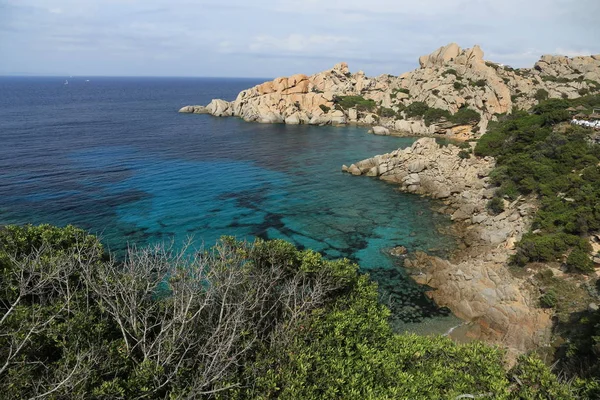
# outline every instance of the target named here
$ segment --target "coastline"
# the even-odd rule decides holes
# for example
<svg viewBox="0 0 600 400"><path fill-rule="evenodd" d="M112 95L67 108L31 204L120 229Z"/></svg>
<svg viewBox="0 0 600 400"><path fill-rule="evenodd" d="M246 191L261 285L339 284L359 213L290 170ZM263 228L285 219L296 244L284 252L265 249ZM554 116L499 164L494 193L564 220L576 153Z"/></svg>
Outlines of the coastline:
<svg viewBox="0 0 600 400"><path fill-rule="evenodd" d="M533 285L525 279L513 276L508 267L509 257L515 252L515 244L529 228L536 205L529 199L521 198L511 203L505 202L505 211L495 216L487 211L486 204L495 191L489 183L489 175L496 162L488 157L481 159L460 157L461 148L453 145L440 146L431 138L420 138L409 148L361 161L343 169L353 175L366 175L397 184L402 191L440 199L445 205L436 211L452 216L451 234L459 240L459 247L446 259L419 252L408 256L404 266L416 282L432 288L427 294L439 305L447 307L466 323L448 334L457 341L481 340L507 349L506 363L513 364L518 355L549 345L552 323L550 313L536 306Z"/></svg>

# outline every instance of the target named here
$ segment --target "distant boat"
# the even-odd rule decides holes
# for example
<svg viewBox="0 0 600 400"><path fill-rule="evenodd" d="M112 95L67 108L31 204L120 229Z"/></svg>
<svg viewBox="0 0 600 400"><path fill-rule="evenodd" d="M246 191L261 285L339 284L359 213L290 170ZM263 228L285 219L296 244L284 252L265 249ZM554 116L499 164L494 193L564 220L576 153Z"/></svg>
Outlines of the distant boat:
<svg viewBox="0 0 600 400"><path fill-rule="evenodd" d="M68 85L69 84L68 80L65 80L64 85Z"/></svg>

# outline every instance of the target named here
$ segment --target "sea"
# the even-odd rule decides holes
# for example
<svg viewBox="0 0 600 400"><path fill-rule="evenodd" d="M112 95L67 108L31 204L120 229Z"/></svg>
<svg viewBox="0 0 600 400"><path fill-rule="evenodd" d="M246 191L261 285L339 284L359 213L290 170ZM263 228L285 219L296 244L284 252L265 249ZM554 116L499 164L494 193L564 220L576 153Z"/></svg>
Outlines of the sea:
<svg viewBox="0 0 600 400"><path fill-rule="evenodd" d="M382 300L392 308L394 325L399 331L442 333L459 322L447 309L437 307L425 294L426 288L417 286L402 267L402 259L389 256L388 250L402 244L410 253L419 250L440 255L447 254L455 244L452 238L440 232L449 224L448 218L431 210L437 205L430 199L400 192L395 186L370 177L355 177L342 172L341 166L411 145L416 139L369 135L366 127L296 126L247 123L239 119L177 113L182 105L207 105L214 97L233 101L239 92L267 79L68 77L0 77L0 224L30 224L76 225L98 235L108 249L118 255L131 245L143 246L164 242L180 246L190 239L196 248L213 246L223 234L243 239L284 239L303 249L313 249L329 259L348 257L379 284Z"/></svg>

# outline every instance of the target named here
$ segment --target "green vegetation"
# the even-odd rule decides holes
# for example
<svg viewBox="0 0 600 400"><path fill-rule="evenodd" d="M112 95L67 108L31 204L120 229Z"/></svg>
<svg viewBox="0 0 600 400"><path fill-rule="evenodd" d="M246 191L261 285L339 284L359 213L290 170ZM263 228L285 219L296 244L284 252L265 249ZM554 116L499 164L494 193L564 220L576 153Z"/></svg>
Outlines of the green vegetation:
<svg viewBox="0 0 600 400"><path fill-rule="evenodd" d="M547 91L544 89L541 88L537 90L534 96L535 99L539 101L543 101L548 99L549 95L548 91Z"/></svg>
<svg viewBox="0 0 600 400"><path fill-rule="evenodd" d="M539 199L540 208L533 223L533 228L537 233L529 233L523 236L514 260L519 265L537 261L561 261L566 255L571 254L567 264L570 268L584 272L590 271L590 264L583 261L590 248L585 236L592 231L600 229L600 146L592 144L588 141L589 130L574 126L564 126L557 130L555 125L570 118L566 108L582 104L591 105L600 103L600 96L596 96L569 101L561 99L552 99L539 103L533 110L533 114L518 111L506 117L481 138L475 149L476 156L497 156L497 166L491 175L493 182L500 186L499 195L513 199L520 195L536 195Z"/></svg>
<svg viewBox="0 0 600 400"><path fill-rule="evenodd" d="M484 87L487 85L487 81L485 79L481 79L476 81L471 81L470 84L471 86L476 87Z"/></svg>
<svg viewBox="0 0 600 400"><path fill-rule="evenodd" d="M540 303L542 307L547 308L553 308L557 305L558 301L557 295L555 291L553 290L549 290L549 291L543 294L540 298Z"/></svg>
<svg viewBox="0 0 600 400"><path fill-rule="evenodd" d="M574 80L564 77L558 77L547 75L542 75L541 78L544 82L566 83L572 82Z"/></svg>
<svg viewBox="0 0 600 400"><path fill-rule="evenodd" d="M328 113L331 109L331 108L323 104L322 104L319 106L321 110L325 113Z"/></svg>
<svg viewBox="0 0 600 400"><path fill-rule="evenodd" d="M444 78L449 75L453 75L457 77L458 77L458 72L454 69L450 68L446 70L441 74Z"/></svg>
<svg viewBox="0 0 600 400"><path fill-rule="evenodd" d="M465 86L465 85L458 81L455 81L453 84L454 89L459 91L466 87Z"/></svg>
<svg viewBox="0 0 600 400"><path fill-rule="evenodd" d="M380 109L378 111L378 115L382 117L389 118L393 118L397 116L396 111L393 109L392 108L380 107Z"/></svg>
<svg viewBox="0 0 600 400"><path fill-rule="evenodd" d="M424 122L426 126L430 126L431 123L438 122L442 120L448 120L452 117L449 111L436 108L428 108L423 115Z"/></svg>
<svg viewBox="0 0 600 400"><path fill-rule="evenodd" d="M462 106L455 114L451 116L450 120L454 123L463 125L468 124L474 124L478 123L481 119L481 115L476 111L465 106Z"/></svg>
<svg viewBox="0 0 600 400"><path fill-rule="evenodd" d="M377 106L375 101L371 99L366 99L361 96L339 96L334 98L334 104L340 105L343 109L356 108L360 111L364 111L373 112Z"/></svg>
<svg viewBox="0 0 600 400"><path fill-rule="evenodd" d="M398 93L402 93L408 95L409 99L410 98L410 94L409 89L403 88L396 88L398 89L393 89L390 96L391 96L392 100L396 98Z"/></svg>
<svg viewBox="0 0 600 400"><path fill-rule="evenodd" d="M428 110L429 110L429 106L425 103L423 102L414 102L410 104L404 109L405 113L408 118L423 117Z"/></svg>
<svg viewBox="0 0 600 400"><path fill-rule="evenodd" d="M315 399L424 399L490 397L497 399L570 399L575 396L539 359L523 356L512 370L504 371L501 350L478 343L458 345L446 338L394 334L388 322L389 310L378 302L377 287L348 260L327 261L313 251L299 251L283 240L240 242L226 236L213 248L187 256L159 246L148 249L132 249L121 263L106 256L100 242L75 227L58 228L47 226L8 227L0 231L0 366L0 387L3 398L102 399L124 398Z"/></svg>

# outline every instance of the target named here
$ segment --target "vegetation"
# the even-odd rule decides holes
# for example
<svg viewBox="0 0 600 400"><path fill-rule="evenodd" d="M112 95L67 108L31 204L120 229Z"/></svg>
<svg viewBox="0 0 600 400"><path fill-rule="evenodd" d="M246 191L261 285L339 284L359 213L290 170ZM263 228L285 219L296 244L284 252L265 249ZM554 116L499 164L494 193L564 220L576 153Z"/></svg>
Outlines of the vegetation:
<svg viewBox="0 0 600 400"><path fill-rule="evenodd" d="M547 91L544 89L541 88L537 90L534 96L535 99L539 101L543 101L548 99L549 95L548 91Z"/></svg>
<svg viewBox="0 0 600 400"><path fill-rule="evenodd" d="M339 96L334 98L334 103L340 106L344 109L355 108L360 111L366 111L373 112L377 106L375 101L371 99L366 99L361 96Z"/></svg>
<svg viewBox="0 0 600 400"><path fill-rule="evenodd" d="M428 110L429 110L429 106L425 103L423 102L414 102L410 104L404 109L405 113L408 118L423 117Z"/></svg>
<svg viewBox="0 0 600 400"><path fill-rule="evenodd" d="M175 253L162 246L145 249L132 249L121 263L107 256L98 240L73 227L10 227L0 230L0 388L4 398L102 399L125 398L319 399L408 398L428 399L490 397L497 399L571 399L574 394L539 359L523 356L512 370L504 371L501 350L476 343L457 345L446 338L393 334L388 321L390 310L378 303L377 287L348 260L326 261L313 251L299 251L284 241L239 242L226 236L211 250Z"/></svg>
<svg viewBox="0 0 600 400"><path fill-rule="evenodd" d="M555 130L555 125L570 118L566 108L579 104L597 104L600 100L598 96L569 101L562 99L552 99L542 102L533 109L533 114L518 111L506 117L481 138L475 149L476 155L482 156L491 155L497 157L497 167L491 176L494 182L500 186L500 195L513 199L520 195L534 195L539 198L540 208L533 223L533 229L537 232L524 235L514 260L519 266L534 261L560 261L568 255L567 264L571 269L586 272L590 271L592 265L586 261L590 248L585 236L600 228L600 209L598 200L600 196L600 146L592 144L588 141L589 130L574 126L566 126Z"/></svg>
<svg viewBox="0 0 600 400"><path fill-rule="evenodd" d="M423 115L424 122L426 126L430 126L431 123L438 122L442 120L448 120L452 117L449 111L436 108L428 108Z"/></svg>
<svg viewBox="0 0 600 400"><path fill-rule="evenodd" d="M481 119L481 115L476 111L465 106L462 106L455 114L450 117L450 119L453 123L462 125L469 124L477 124Z"/></svg>
<svg viewBox="0 0 600 400"><path fill-rule="evenodd" d="M328 113L331 109L331 108L323 104L322 104L319 106L321 110L325 113Z"/></svg>
<svg viewBox="0 0 600 400"><path fill-rule="evenodd" d="M465 85L458 81L456 81L453 83L453 87L454 89L459 91L466 87L465 86Z"/></svg>
<svg viewBox="0 0 600 400"><path fill-rule="evenodd" d="M457 77L458 77L458 72L454 69L450 68L446 70L441 74L443 78L449 75L453 75Z"/></svg>

